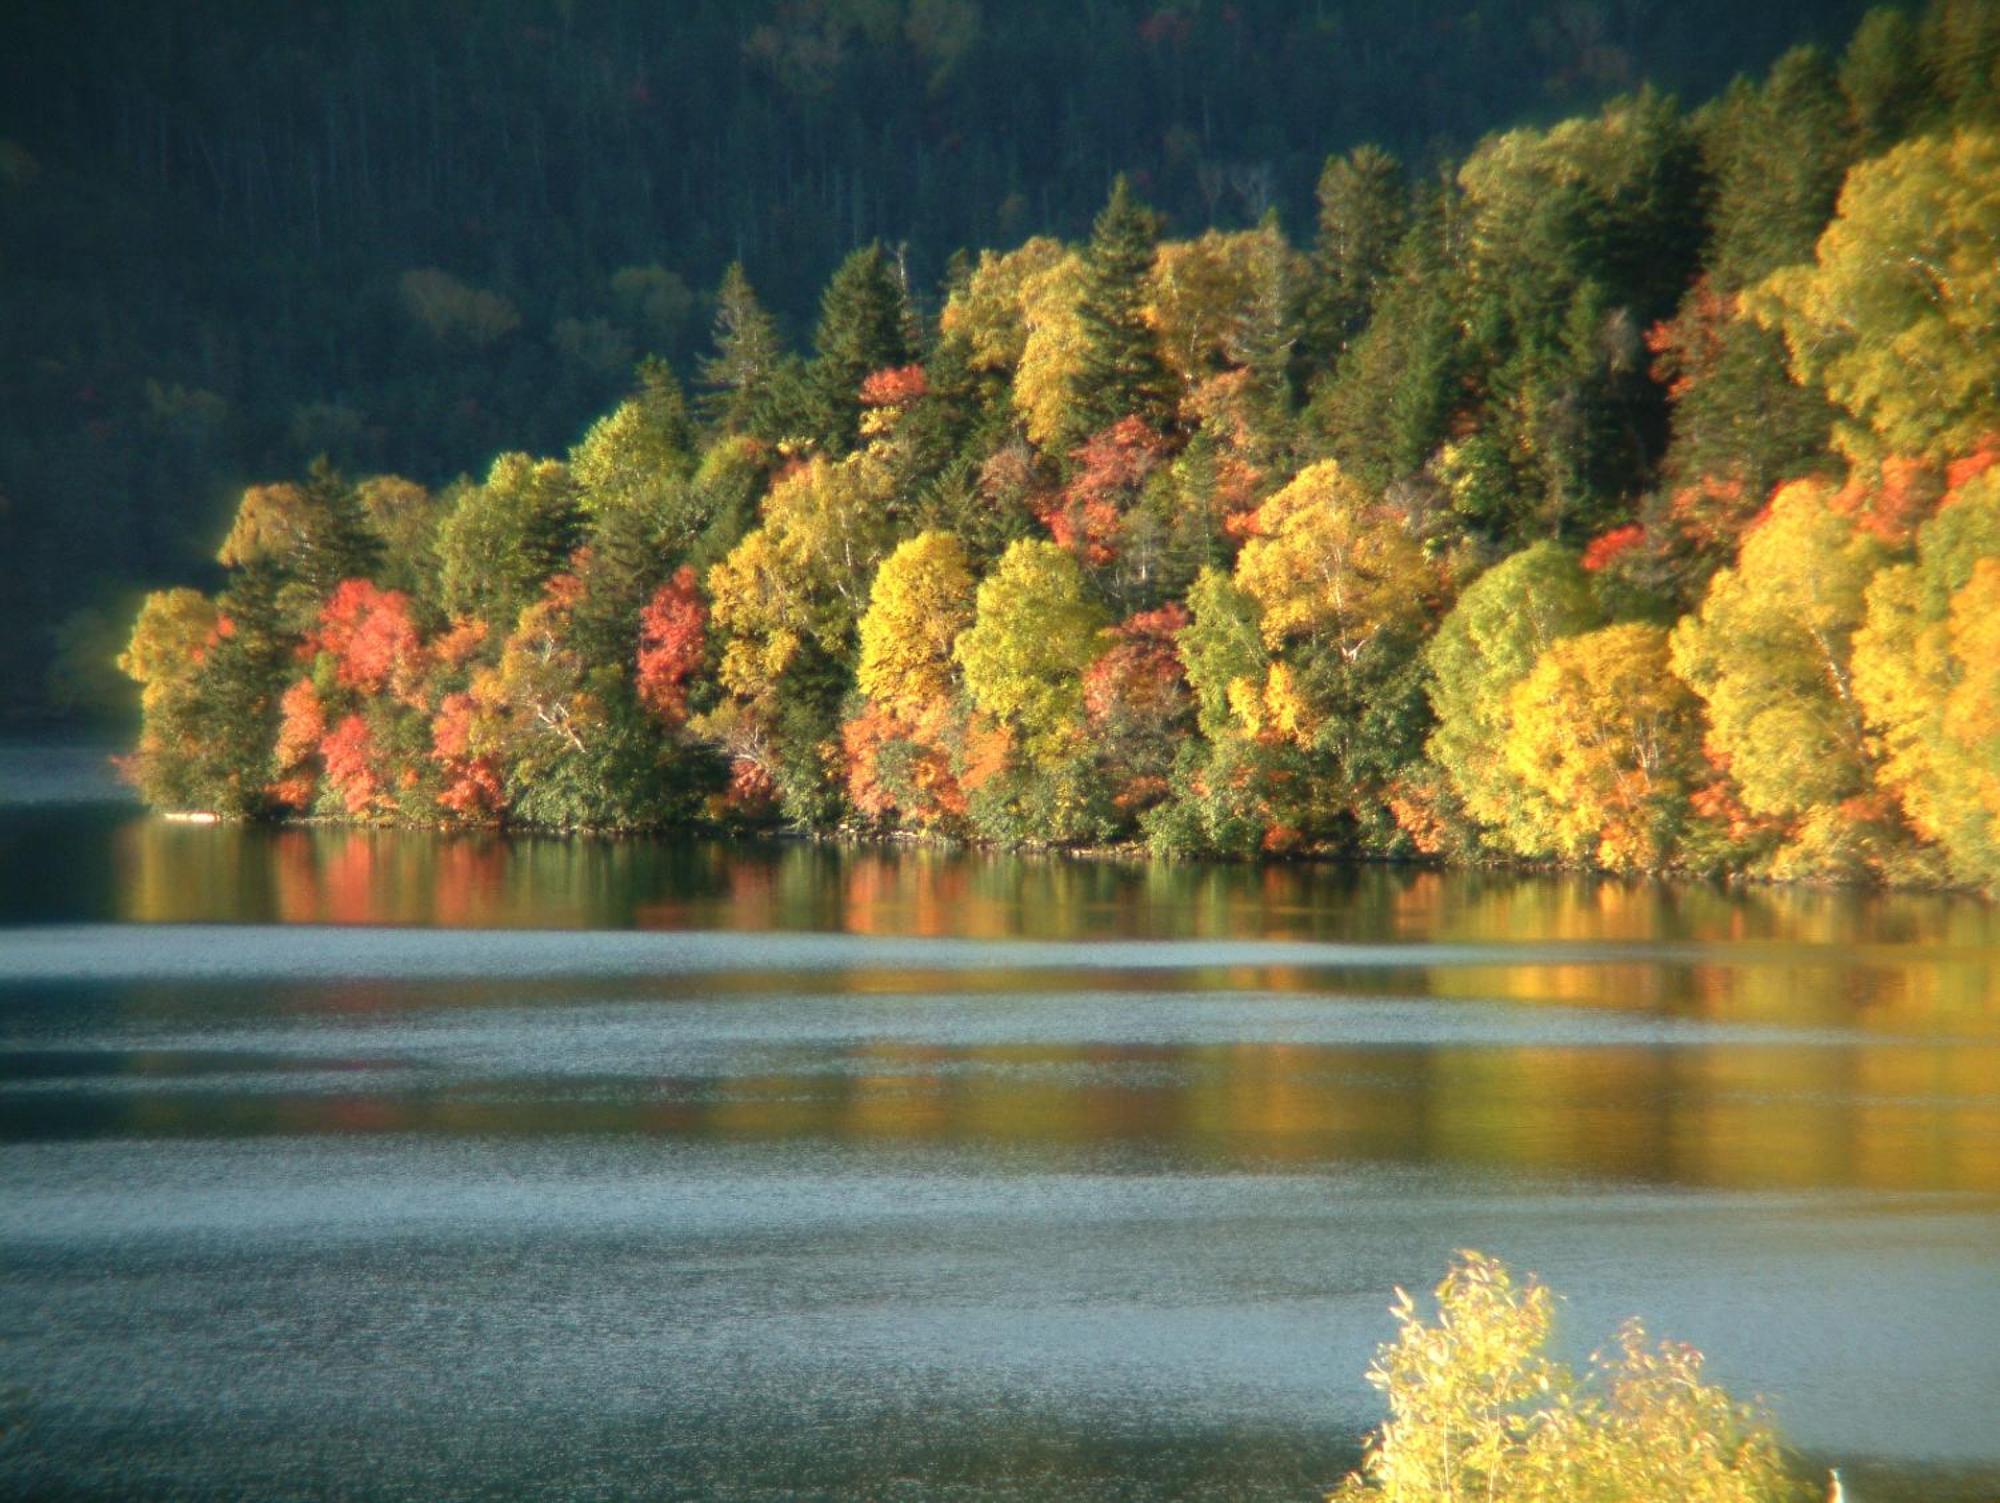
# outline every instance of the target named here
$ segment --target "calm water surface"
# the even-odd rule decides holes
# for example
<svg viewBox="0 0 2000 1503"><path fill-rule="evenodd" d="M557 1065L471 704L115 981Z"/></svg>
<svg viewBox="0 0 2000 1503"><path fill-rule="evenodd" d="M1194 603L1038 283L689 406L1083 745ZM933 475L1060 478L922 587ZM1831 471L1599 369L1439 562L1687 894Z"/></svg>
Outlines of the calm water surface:
<svg viewBox="0 0 2000 1503"><path fill-rule="evenodd" d="M1385 870L1152 867L901 851L178 827L117 804L77 757L0 748L0 1493L17 1497L1314 1498L1346 1468L1378 1402L1361 1378L1395 1285L1433 1284L1453 1249L1476 1245L1540 1273L1564 1294L1564 1340L1579 1357L1629 1312L1704 1349L1723 1383L1768 1394L1789 1436L1868 1499L2000 1497L2000 915L1970 899L1720 889Z"/></svg>

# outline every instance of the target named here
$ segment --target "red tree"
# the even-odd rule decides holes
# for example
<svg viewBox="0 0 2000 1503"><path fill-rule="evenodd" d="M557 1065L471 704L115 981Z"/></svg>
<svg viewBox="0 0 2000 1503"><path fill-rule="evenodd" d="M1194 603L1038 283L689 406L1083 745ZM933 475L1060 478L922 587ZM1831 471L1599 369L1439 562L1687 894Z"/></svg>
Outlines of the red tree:
<svg viewBox="0 0 2000 1503"><path fill-rule="evenodd" d="M686 718L687 681L701 666L706 652L705 629L708 615L693 568L683 565L669 582L659 588L641 614L636 683L639 701L671 726L679 726Z"/></svg>

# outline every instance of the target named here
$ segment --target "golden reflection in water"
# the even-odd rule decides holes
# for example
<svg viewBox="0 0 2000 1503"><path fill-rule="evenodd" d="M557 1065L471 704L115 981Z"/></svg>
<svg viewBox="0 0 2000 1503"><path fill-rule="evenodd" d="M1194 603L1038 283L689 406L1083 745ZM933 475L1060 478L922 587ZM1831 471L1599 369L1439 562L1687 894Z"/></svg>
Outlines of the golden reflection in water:
<svg viewBox="0 0 2000 1503"><path fill-rule="evenodd" d="M2000 1193L2000 1046L1871 1044L1853 1046L1335 1047L1296 1044L917 1047L883 1041L851 1046L827 1067L692 1079L466 1082L433 1089L379 1081L357 1067L352 1090L215 1092L197 1080L103 1103L100 1129L136 1135L413 1132L459 1134L638 1132L723 1140L831 1139L1073 1151L1123 1144L1221 1166L1423 1163L1513 1175L1735 1189L1819 1188ZM158 1072L159 1061L133 1056L128 1070Z"/></svg>

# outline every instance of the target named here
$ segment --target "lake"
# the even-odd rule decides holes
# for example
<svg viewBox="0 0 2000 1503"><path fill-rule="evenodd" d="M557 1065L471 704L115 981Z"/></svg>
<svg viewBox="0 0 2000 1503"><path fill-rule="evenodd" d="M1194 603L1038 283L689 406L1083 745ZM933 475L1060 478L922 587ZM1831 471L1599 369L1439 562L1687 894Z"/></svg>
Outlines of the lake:
<svg viewBox="0 0 2000 1503"><path fill-rule="evenodd" d="M0 748L0 1492L16 1497L1313 1499L1340 1477L1380 1404L1362 1377L1396 1285L1429 1288L1458 1247L1490 1250L1560 1291L1565 1350L1580 1358L1628 1314L1703 1349L1721 1383L1768 1396L1789 1439L1869 1499L2000 1497L2000 914L1972 898L1668 884L1390 868L1163 866L923 850L171 825L123 803L82 753Z"/></svg>

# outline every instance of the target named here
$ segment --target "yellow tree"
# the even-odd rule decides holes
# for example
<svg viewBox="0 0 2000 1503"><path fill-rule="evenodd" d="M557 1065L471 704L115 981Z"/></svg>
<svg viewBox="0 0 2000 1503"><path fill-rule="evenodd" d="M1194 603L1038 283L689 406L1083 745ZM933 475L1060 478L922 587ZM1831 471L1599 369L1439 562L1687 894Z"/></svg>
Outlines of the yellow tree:
<svg viewBox="0 0 2000 1503"><path fill-rule="evenodd" d="M1551 645L1602 625L1602 613L1574 553L1546 540L1515 554L1485 572L1466 589L1440 625L1425 653L1432 676L1429 693L1438 724L1426 747L1473 819L1499 832L1518 827L1527 790L1505 759L1494 753L1511 732L1511 693Z"/></svg>
<svg viewBox="0 0 2000 1503"><path fill-rule="evenodd" d="M955 673L953 642L972 621L975 584L964 550L949 533L925 532L900 544L878 569L859 628L860 651L856 682L863 694L884 708L913 722L932 706L951 697Z"/></svg>
<svg viewBox="0 0 2000 1503"><path fill-rule="evenodd" d="M1532 1278L1518 1284L1498 1259L1463 1251L1435 1292L1437 1318L1428 1321L1401 1289L1392 1308L1398 1338L1380 1348L1367 1378L1386 1395L1391 1418L1371 1440L1364 1465L1331 1495L1332 1503L1576 1503L1580 1500L1702 1500L1706 1503L1800 1503L1809 1494L1789 1477L1770 1417L1706 1380L1701 1354L1682 1344L1651 1345L1636 1320L1621 1326L1614 1350L1598 1352L1583 1375L1548 1354L1556 1310L1550 1290Z"/></svg>
<svg viewBox="0 0 2000 1503"><path fill-rule="evenodd" d="M1883 450L1938 458L1965 452L2000 426L2000 134L1963 130L1948 138L1916 139L1851 170L1812 263L1778 270L1746 300L1758 321L1783 331L1796 377L1816 384L1864 426L1841 430L1842 445L1859 456Z"/></svg>
<svg viewBox="0 0 2000 1503"><path fill-rule="evenodd" d="M1918 533L1916 561L1881 572L1868 591L1866 623L1854 639L1854 687L1870 725L1880 733L1884 758L1879 780L1897 795L1915 831L1939 843L1959 879L1991 887L2000 885L2000 650L2000 468L1991 468L1957 488Z"/></svg>
<svg viewBox="0 0 2000 1503"><path fill-rule="evenodd" d="M777 482L764 504L763 523L711 570L708 581L714 628L724 643L719 674L725 689L752 701L775 694L778 682L810 647L835 660L848 662L854 626L865 605L870 581L890 542L889 473L880 460L864 451L837 462L817 457Z"/></svg>
<svg viewBox="0 0 2000 1503"><path fill-rule="evenodd" d="M1149 280L1147 318L1157 333L1162 360L1189 387L1226 367L1245 364L1248 323L1268 273L1268 261L1280 237L1275 225L1230 234L1211 229L1194 240L1163 243L1156 253Z"/></svg>
<svg viewBox="0 0 2000 1503"><path fill-rule="evenodd" d="M1079 314L1085 275L1082 257L1073 252L1022 280L1020 296L1021 318L1026 331L1013 384L1013 402L1032 441L1039 447L1059 446L1067 430L1072 393L1085 357L1083 326Z"/></svg>
<svg viewBox="0 0 2000 1503"><path fill-rule="evenodd" d="M1256 511L1252 536L1239 555L1235 582L1260 604L1263 641L1274 652L1293 643L1331 652L1351 664L1379 637L1424 620L1442 586L1441 574L1400 519L1330 460L1308 467Z"/></svg>
<svg viewBox="0 0 2000 1503"><path fill-rule="evenodd" d="M1621 870L1657 870L1669 863L1700 768L1700 704L1670 670L1666 630L1641 624L1625 624L1559 640L1512 691L1504 757L1531 796L1518 807L1504 833L1523 852L1556 855Z"/></svg>
<svg viewBox="0 0 2000 1503"><path fill-rule="evenodd" d="M1870 764L1852 684L1851 643L1863 620L1865 588L1884 561L1884 548L1829 505L1832 488L1820 480L1788 484L1775 496L1766 518L1744 539L1736 565L1716 574L1698 611L1678 623L1671 644L1674 669L1707 702L1710 746L1726 764L1749 810L1794 819L1852 796L1869 786Z"/></svg>
<svg viewBox="0 0 2000 1503"><path fill-rule="evenodd" d="M965 285L952 293L939 317L943 333L966 341L969 362L973 369L1011 375L1021 362L1030 337L1029 291L1042 275L1072 257L1060 241L1049 237L1034 237L1011 252L982 251L977 264Z"/></svg>

